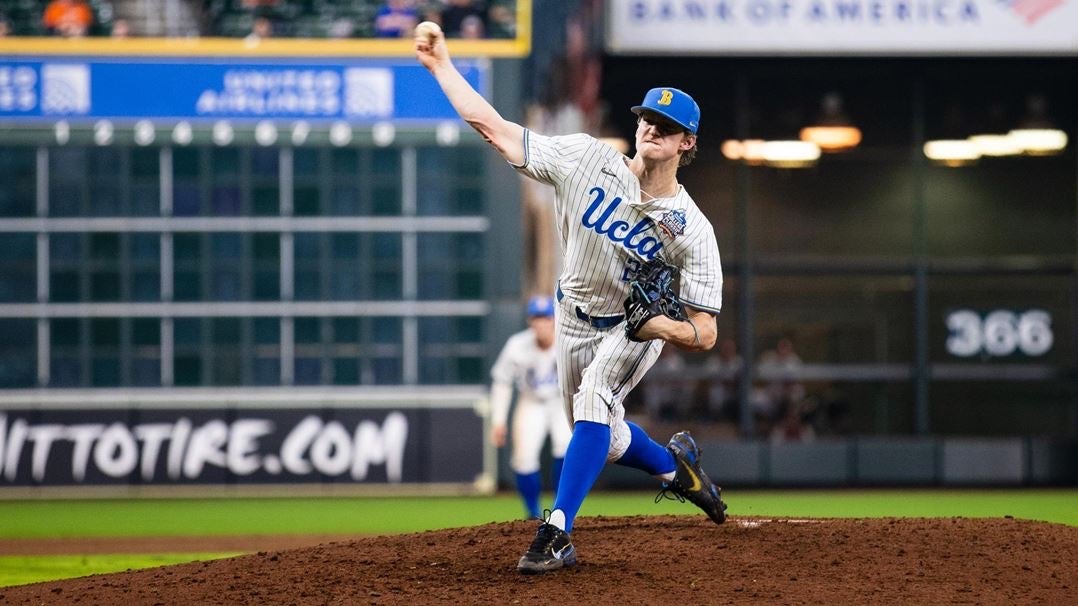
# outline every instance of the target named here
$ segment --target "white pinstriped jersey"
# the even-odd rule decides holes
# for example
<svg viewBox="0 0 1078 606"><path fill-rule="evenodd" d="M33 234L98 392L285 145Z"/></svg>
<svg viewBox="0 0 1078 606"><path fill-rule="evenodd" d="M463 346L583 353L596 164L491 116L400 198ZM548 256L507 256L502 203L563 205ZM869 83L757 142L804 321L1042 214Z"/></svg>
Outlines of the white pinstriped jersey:
<svg viewBox="0 0 1078 606"><path fill-rule="evenodd" d="M554 186L557 194L556 220L565 258L559 285L565 295L590 316L622 315L630 275L640 262L661 255L665 262L680 270L679 295L688 306L718 314L722 301L722 276L719 251L713 228L686 191L680 185L674 197L644 200L637 177L629 169L626 157L611 147L586 134L549 137L525 130L525 161L517 170L527 176Z"/></svg>
<svg viewBox="0 0 1078 606"><path fill-rule="evenodd" d="M544 350L538 346L534 332L529 328L514 334L507 340L491 370L493 382L516 386L519 403L542 403L552 401L561 402L556 367L556 352L554 346ZM506 423L509 401L504 402L494 402L493 419L495 425Z"/></svg>

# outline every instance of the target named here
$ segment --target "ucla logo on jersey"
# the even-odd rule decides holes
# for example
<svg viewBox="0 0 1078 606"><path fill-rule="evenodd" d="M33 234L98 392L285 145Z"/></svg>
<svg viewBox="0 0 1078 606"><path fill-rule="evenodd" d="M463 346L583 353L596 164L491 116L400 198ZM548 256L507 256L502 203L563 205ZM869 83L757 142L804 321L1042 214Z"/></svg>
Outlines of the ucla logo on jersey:
<svg viewBox="0 0 1078 606"><path fill-rule="evenodd" d="M658 224L661 229L671 238L675 238L683 234L687 223L685 211L676 209L664 213Z"/></svg>
<svg viewBox="0 0 1078 606"><path fill-rule="evenodd" d="M653 259L664 245L657 237L643 235L655 225L653 220L645 216L632 226L624 220L612 220L615 211L622 202L622 197L614 197L604 206L606 191L600 187L593 187L589 193L594 197L581 218L582 225L637 254L649 260Z"/></svg>
<svg viewBox="0 0 1078 606"><path fill-rule="evenodd" d="M532 391L538 391L545 387L558 387L557 379L556 366L551 366L542 372L533 367L529 367L526 371L525 376L525 382Z"/></svg>
<svg viewBox="0 0 1078 606"><path fill-rule="evenodd" d="M658 105L668 106L672 103L673 97L673 92L669 90L663 90L661 93L660 99L657 101Z"/></svg>

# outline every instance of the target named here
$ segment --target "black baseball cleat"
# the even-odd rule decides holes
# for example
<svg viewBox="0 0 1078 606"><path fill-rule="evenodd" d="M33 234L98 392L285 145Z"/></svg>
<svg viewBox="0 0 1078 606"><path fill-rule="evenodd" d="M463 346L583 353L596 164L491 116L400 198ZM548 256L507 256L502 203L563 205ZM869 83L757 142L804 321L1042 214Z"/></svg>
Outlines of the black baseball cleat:
<svg viewBox="0 0 1078 606"><path fill-rule="evenodd" d="M667 446L674 456L676 464L675 477L671 482L665 483L656 498L656 502L665 497L683 501L688 500L705 512L711 520L720 525L726 520L726 505L721 499L721 489L711 481L700 465L700 449L687 431L681 431L672 437ZM675 496L671 497L667 493L671 493Z"/></svg>
<svg viewBox="0 0 1078 606"><path fill-rule="evenodd" d="M535 538L526 552L520 559L517 566L518 571L523 574L540 574L574 566L576 562L576 553L569 534L551 524L545 522L540 525Z"/></svg>

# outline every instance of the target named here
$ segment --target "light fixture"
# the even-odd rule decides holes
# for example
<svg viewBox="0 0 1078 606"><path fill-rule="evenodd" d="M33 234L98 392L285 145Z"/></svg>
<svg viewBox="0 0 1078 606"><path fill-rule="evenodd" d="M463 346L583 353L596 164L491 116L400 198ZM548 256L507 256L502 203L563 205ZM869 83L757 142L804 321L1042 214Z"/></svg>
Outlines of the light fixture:
<svg viewBox="0 0 1078 606"><path fill-rule="evenodd" d="M134 124L133 137L135 142L140 146L147 146L153 143L156 137L155 127L151 121L147 120L139 120Z"/></svg>
<svg viewBox="0 0 1078 606"><path fill-rule="evenodd" d="M765 164L764 149L765 141L760 139L750 139L742 142L741 157L744 162L751 166L758 166Z"/></svg>
<svg viewBox="0 0 1078 606"><path fill-rule="evenodd" d="M300 146L306 143L311 131L309 122L301 120L294 123L291 136L292 144L295 146Z"/></svg>
<svg viewBox="0 0 1078 606"><path fill-rule="evenodd" d="M114 126L112 122L108 120L99 120L94 125L93 140L99 146L107 146L113 142L114 132Z"/></svg>
<svg viewBox="0 0 1078 606"><path fill-rule="evenodd" d="M372 127L372 136L374 144L380 147L387 147L392 144L396 136L395 125L391 122L381 121L375 123Z"/></svg>
<svg viewBox="0 0 1078 606"><path fill-rule="evenodd" d="M964 140L935 140L927 141L923 147L923 152L926 157L940 164L951 167L965 166L975 162L982 156L976 144L968 139Z"/></svg>
<svg viewBox="0 0 1078 606"><path fill-rule="evenodd" d="M337 147L342 147L351 143L353 135L351 127L347 122L341 121L336 121L331 126L329 132L329 137L331 144Z"/></svg>
<svg viewBox="0 0 1078 606"><path fill-rule="evenodd" d="M763 148L765 141L760 139L751 139L742 141L730 139L723 142L720 149L723 156L728 159L734 161L742 161L749 165L756 166L764 164Z"/></svg>
<svg viewBox="0 0 1078 606"><path fill-rule="evenodd" d="M1054 155L1062 152L1066 147L1068 140L1067 135L1064 131L1056 129L1016 129L1010 131L1008 135L1025 154L1036 156Z"/></svg>
<svg viewBox="0 0 1078 606"><path fill-rule="evenodd" d="M275 124L270 121L264 120L257 123L255 129L254 134L256 142L260 145L266 147L273 145L277 141L278 135L278 131Z"/></svg>
<svg viewBox="0 0 1078 606"><path fill-rule="evenodd" d="M780 168L801 168L814 165L821 155L821 149L817 144L812 142L788 140L766 141L762 147L762 154L764 162L768 166Z"/></svg>
<svg viewBox="0 0 1078 606"><path fill-rule="evenodd" d="M725 158L734 161L739 161L751 166L769 166L783 168L794 168L811 166L820 158L820 148L814 143L795 140L766 141L761 139L735 140L731 139L723 142L721 146L721 152Z"/></svg>
<svg viewBox="0 0 1078 606"><path fill-rule="evenodd" d="M173 141L177 144L183 146L189 145L193 139L193 130L191 124L186 121L181 121L177 123L173 129L172 136Z"/></svg>
<svg viewBox="0 0 1078 606"><path fill-rule="evenodd" d="M212 130L212 138L215 144L219 146L226 146L231 144L234 139L234 129L230 122L226 120L221 120L214 123Z"/></svg>
<svg viewBox="0 0 1078 606"><path fill-rule="evenodd" d="M838 93L832 92L824 95L821 104L821 113L815 124L801 129L800 134L801 141L815 143L822 152L837 152L849 150L857 146L862 141L862 133L842 110L842 99Z"/></svg>
<svg viewBox="0 0 1078 606"><path fill-rule="evenodd" d="M435 131L437 143L442 146L454 146L458 144L460 139L460 129L457 122L453 121L445 121L438 124Z"/></svg>
<svg viewBox="0 0 1078 606"><path fill-rule="evenodd" d="M743 150L744 146L742 142L738 140L731 139L723 142L720 148L722 155L729 160L736 161L741 160L743 156Z"/></svg>
<svg viewBox="0 0 1078 606"><path fill-rule="evenodd" d="M1022 153L1023 149L1015 139L1009 135L997 134L982 134L970 136L968 139L977 149L981 156L989 156L996 157L1018 155Z"/></svg>
<svg viewBox="0 0 1078 606"><path fill-rule="evenodd" d="M1018 127L1007 134L1022 148L1022 152L1028 155L1040 156L1057 154L1063 151L1067 144L1067 136L1065 132L1057 128L1049 119L1047 115L1047 101L1043 94L1032 94L1027 99L1027 113Z"/></svg>
<svg viewBox="0 0 1078 606"><path fill-rule="evenodd" d="M66 145L70 140L70 124L65 120L58 120L54 126L54 131L56 140L59 145Z"/></svg>

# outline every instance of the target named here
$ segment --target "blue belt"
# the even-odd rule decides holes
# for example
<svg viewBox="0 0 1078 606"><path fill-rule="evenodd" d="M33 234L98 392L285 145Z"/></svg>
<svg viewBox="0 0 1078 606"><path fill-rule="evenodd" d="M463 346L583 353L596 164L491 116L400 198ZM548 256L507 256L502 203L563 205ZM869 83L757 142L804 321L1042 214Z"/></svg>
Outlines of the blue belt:
<svg viewBox="0 0 1078 606"><path fill-rule="evenodd" d="M597 329L604 330L611 328L621 323L624 319L624 315L598 317L590 316L582 311L580 307L574 305L576 316L580 319L588 323ZM556 289L556 295L558 302L561 302L564 296L559 284Z"/></svg>

